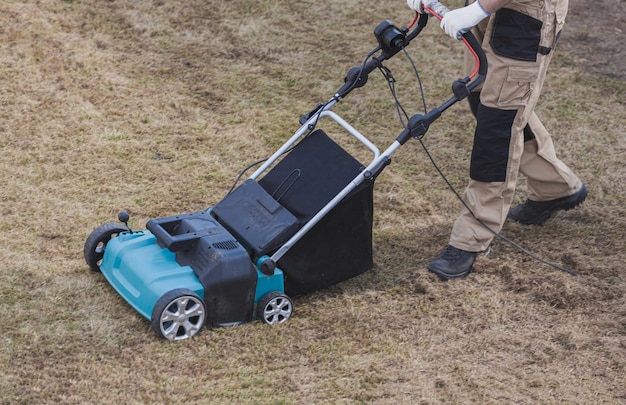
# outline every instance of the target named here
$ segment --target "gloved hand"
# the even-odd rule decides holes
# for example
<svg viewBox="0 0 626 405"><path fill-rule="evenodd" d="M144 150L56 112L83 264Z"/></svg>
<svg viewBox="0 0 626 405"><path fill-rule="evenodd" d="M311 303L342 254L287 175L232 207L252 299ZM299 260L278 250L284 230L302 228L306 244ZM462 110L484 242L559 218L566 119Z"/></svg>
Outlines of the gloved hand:
<svg viewBox="0 0 626 405"><path fill-rule="evenodd" d="M447 12L443 17L440 25L443 30L454 39L460 39L463 34L471 29L485 18L491 16L480 5L478 1L476 1L468 6ZM420 0L415 0L415 2L422 1Z"/></svg>
<svg viewBox="0 0 626 405"><path fill-rule="evenodd" d="M425 12L423 9L424 0L407 0L408 7L416 11L421 14Z"/></svg>

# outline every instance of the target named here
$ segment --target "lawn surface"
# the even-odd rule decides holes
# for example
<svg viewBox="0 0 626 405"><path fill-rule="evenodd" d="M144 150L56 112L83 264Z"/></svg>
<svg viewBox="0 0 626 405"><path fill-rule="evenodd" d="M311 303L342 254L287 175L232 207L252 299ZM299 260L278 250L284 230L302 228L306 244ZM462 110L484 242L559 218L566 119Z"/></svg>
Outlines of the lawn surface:
<svg viewBox="0 0 626 405"><path fill-rule="evenodd" d="M430 163L418 141L407 142L393 157L393 162L375 181L374 268L362 275L326 289L294 298L294 318L275 327L257 323L204 331L189 341L172 343L158 339L147 321L134 312L98 274L91 273L83 258L83 243L95 226L114 220L122 208L131 214L130 226L141 230L148 219L205 209L221 200L243 167L273 153L298 127L298 118L339 89L348 68L359 64L376 43L371 31L385 18L405 27L412 17L404 1L262 1L0 0L0 314L0 404L249 404L375 403L380 404L626 404L626 187L624 1L605 0L589 11L581 0L572 0L569 24L562 35L537 111L553 135L559 156L585 181L591 195L582 207L559 215L542 227L526 227L508 222L501 233L539 257L579 273L573 276L532 259L500 239L493 242L491 256L477 259L474 273L464 280L441 282L424 268L446 243L460 204ZM462 74L462 45L447 38L433 21L408 49L422 80L429 109L450 97L450 84ZM384 150L402 130L385 80L375 71L367 86L352 93L335 110ZM465 102L451 108L431 128L423 142L456 190L464 190L474 126ZM418 84L407 57L400 55L387 64L396 79L398 97L410 115L422 111ZM525 184L521 177L515 203L524 201Z"/></svg>

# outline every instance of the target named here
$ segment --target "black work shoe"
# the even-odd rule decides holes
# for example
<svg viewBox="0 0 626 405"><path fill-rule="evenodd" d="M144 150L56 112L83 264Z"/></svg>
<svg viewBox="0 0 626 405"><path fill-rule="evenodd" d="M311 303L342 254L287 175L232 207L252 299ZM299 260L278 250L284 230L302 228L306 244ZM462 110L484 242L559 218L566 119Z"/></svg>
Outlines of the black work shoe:
<svg viewBox="0 0 626 405"><path fill-rule="evenodd" d="M449 245L428 265L427 269L445 280L466 277L472 270L472 266L477 256L477 252L468 252Z"/></svg>
<svg viewBox="0 0 626 405"><path fill-rule="evenodd" d="M581 205L588 195L587 188L583 185L579 190L570 196L548 201L536 201L528 200L510 210L507 218L525 225L540 225L544 223L549 219L557 212L563 210L569 210Z"/></svg>

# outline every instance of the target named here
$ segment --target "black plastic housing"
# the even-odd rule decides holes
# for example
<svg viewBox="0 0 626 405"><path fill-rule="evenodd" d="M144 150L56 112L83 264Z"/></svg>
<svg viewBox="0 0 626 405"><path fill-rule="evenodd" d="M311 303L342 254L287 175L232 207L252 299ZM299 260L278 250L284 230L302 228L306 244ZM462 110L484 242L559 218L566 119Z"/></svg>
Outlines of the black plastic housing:
<svg viewBox="0 0 626 405"><path fill-rule="evenodd" d="M275 200L268 192L252 179L248 179L220 202L213 207L211 213L220 223L234 235L247 251L251 259L255 262L262 256L277 249L292 236L296 233L299 228L298 219L290 212Z"/></svg>
<svg viewBox="0 0 626 405"><path fill-rule="evenodd" d="M256 271L247 252L233 236L207 212L203 211L149 220L146 227L156 236L159 245L175 253L177 263L183 266L191 266L205 290L204 300L207 310L207 326L211 327L224 326L252 321L257 278Z"/></svg>

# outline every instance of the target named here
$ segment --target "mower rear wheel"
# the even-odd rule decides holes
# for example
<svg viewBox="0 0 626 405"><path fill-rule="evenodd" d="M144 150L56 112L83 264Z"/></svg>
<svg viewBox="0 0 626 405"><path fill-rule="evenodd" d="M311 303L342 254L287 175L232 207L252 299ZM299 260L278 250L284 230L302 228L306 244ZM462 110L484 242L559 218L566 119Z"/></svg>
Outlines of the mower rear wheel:
<svg viewBox="0 0 626 405"><path fill-rule="evenodd" d="M104 254L106 246L110 240L119 234L129 230L118 223L111 223L106 223L96 228L87 238L84 247L84 257L92 272L99 272L101 271L100 267Z"/></svg>
<svg viewBox="0 0 626 405"><path fill-rule="evenodd" d="M268 293L261 298L257 307L257 317L267 324L283 323L291 317L293 310L293 305L289 297L283 293L278 291L274 291Z"/></svg>
<svg viewBox="0 0 626 405"><path fill-rule="evenodd" d="M206 317L206 308L204 303L199 296L189 289L175 289L166 293L158 300L153 309L151 319L152 327L159 337L169 340L181 340L190 338L199 333L205 323Z"/></svg>

